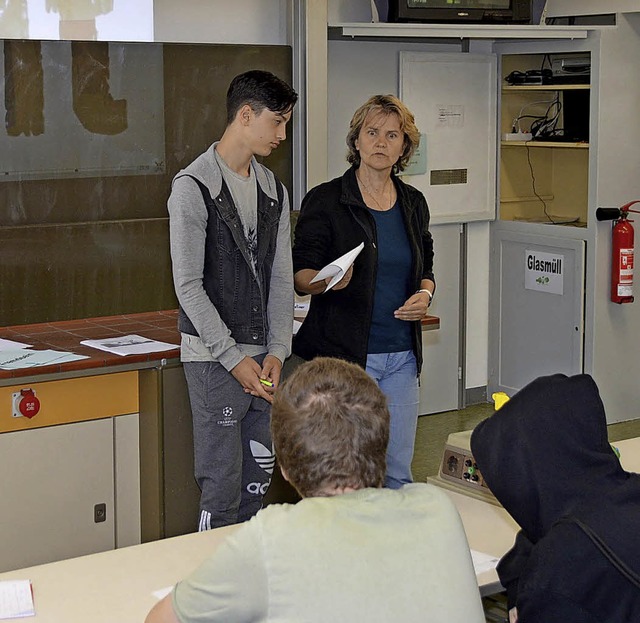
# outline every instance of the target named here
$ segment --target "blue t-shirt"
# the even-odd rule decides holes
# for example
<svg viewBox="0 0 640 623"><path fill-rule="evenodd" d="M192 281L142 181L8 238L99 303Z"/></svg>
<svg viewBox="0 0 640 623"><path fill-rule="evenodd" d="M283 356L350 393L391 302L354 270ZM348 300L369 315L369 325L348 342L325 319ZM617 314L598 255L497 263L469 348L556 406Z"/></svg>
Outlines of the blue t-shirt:
<svg viewBox="0 0 640 623"><path fill-rule="evenodd" d="M369 210L375 220L377 233L378 260L372 319L368 344L368 353L387 353L412 350L412 323L394 318L394 311L404 304L411 292L411 277L412 255L399 203L397 201L389 211Z"/></svg>

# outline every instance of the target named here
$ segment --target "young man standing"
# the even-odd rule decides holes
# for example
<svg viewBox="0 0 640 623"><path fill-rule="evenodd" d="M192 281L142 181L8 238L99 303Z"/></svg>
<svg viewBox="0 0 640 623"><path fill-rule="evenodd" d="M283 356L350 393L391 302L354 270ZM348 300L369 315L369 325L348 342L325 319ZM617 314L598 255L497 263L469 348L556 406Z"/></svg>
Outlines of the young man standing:
<svg viewBox="0 0 640 623"><path fill-rule="evenodd" d="M178 325L182 335L181 356L189 392L193 421L195 476L201 491L199 531L243 521L257 513L270 479L274 461L269 429L271 395L278 385L283 362L290 352L293 306L289 203L286 190L271 171L256 161L255 156L268 156L286 137L286 127L298 97L293 88L269 72L253 70L234 77L227 92L227 126L221 139L175 176L168 204L174 285L180 306Z"/></svg>
<svg viewBox="0 0 640 623"><path fill-rule="evenodd" d="M145 623L248 622L295 621L299 623L338 621L377 623L421 623L425 621L479 623L485 620L464 528L452 502L442 489L425 483L409 484L398 490L383 488L390 420L385 395L361 367L342 360L318 357L296 368L275 395L272 417L273 441L283 474L304 498L296 504L272 504L234 531L206 561L153 608Z"/></svg>

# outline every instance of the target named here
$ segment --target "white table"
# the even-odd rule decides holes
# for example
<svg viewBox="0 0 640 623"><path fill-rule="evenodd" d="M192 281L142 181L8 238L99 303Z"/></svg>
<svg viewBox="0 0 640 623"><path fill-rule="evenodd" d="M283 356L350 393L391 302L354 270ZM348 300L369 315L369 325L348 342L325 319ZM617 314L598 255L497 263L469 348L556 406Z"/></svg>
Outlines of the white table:
<svg viewBox="0 0 640 623"><path fill-rule="evenodd" d="M446 489L460 513L471 549L500 557L511 548L519 528L517 524L504 508L464 494ZM620 460L624 470L640 473L640 437L612 443L620 452ZM493 594L502 590L497 574L495 569L478 575L478 582L480 590L482 596Z"/></svg>
<svg viewBox="0 0 640 623"><path fill-rule="evenodd" d="M620 460L623 467L626 471L640 473L640 437L614 442L613 445L619 449L621 455Z"/></svg>
<svg viewBox="0 0 640 623"><path fill-rule="evenodd" d="M36 616L26 619L12 619L8 620L40 623L141 623L148 612L157 601L152 592L172 585L187 575L214 551L223 538L234 530L236 525L201 533L196 533L23 569L0 574L0 580L13 579L31 579L33 588ZM449 492L461 514L470 544L473 549L499 556L511 546L517 526L505 511L500 507L453 492ZM478 576L481 595L490 594L502 590L495 571L489 571Z"/></svg>
<svg viewBox="0 0 640 623"><path fill-rule="evenodd" d="M196 533L23 569L0 574L0 580L13 579L30 579L32 583L36 616L23 619L7 619L14 622L62 623L142 623L146 615L157 601L152 592L171 586L187 575L214 551L223 538L234 530L236 525L200 533Z"/></svg>
<svg viewBox="0 0 640 623"><path fill-rule="evenodd" d="M48 564L2 573L0 579L31 579L33 586L36 616L25 619L10 619L6 621L46 623L142 623L147 613L156 602L153 592L170 586L187 575L214 551L223 538L238 527L231 526L201 533L196 533ZM498 557L505 553L512 545L518 526L502 507L452 491L447 491L460 513L471 548ZM621 451L622 465L629 471L640 471L640 438L614 443ZM478 576L478 583L482 595L494 593L502 589L493 569Z"/></svg>
<svg viewBox="0 0 640 623"><path fill-rule="evenodd" d="M445 490L454 503L462 519L470 548L499 558L512 546L519 527L503 507L450 490ZM477 576L480 592L482 596L494 594L503 590L496 571L492 569Z"/></svg>

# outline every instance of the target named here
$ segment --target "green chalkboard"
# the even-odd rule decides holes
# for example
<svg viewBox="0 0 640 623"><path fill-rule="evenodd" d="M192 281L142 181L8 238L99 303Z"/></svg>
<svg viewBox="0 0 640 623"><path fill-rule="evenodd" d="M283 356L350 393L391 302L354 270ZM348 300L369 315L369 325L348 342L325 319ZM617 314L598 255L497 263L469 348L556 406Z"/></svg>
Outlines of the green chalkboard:
<svg viewBox="0 0 640 623"><path fill-rule="evenodd" d="M292 55L289 46L208 45L5 40L0 80L5 107L5 125L0 130L0 322L3 326L174 308L177 304L173 292L168 244L168 223L166 207L172 176L221 136L225 126L225 95L230 79L248 69L267 69L291 83ZM292 141L287 141L265 161L290 190L292 178Z"/></svg>

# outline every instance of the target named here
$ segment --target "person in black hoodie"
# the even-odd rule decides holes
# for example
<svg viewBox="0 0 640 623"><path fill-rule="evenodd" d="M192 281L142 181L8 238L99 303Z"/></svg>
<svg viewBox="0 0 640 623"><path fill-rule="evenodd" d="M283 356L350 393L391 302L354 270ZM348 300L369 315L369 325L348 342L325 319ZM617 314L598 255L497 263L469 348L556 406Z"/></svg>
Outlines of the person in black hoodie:
<svg viewBox="0 0 640 623"><path fill-rule="evenodd" d="M588 375L567 376L558 374L539 378L524 388L494 414L476 427L471 438L471 450L489 488L521 527L513 547L500 561L497 572L507 591L511 623L618 623L640 621L640 475L624 471L608 439L604 407L594 380Z"/></svg>

